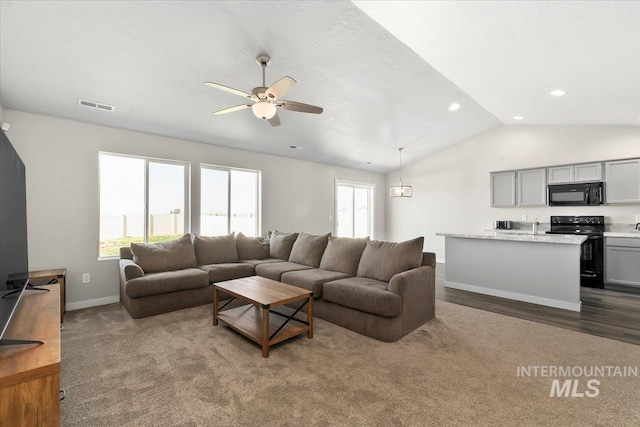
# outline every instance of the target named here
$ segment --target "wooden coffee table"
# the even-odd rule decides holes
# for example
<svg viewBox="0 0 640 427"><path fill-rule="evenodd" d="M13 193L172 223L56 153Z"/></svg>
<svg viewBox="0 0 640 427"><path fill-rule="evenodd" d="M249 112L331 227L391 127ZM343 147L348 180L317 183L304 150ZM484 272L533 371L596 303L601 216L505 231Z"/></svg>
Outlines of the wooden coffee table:
<svg viewBox="0 0 640 427"><path fill-rule="evenodd" d="M215 283L214 300L213 325L217 326L219 320L238 332L262 346L262 357L268 358L270 346L306 332L309 339L313 338L313 292L266 278L258 276L253 276L227 281ZM237 297L251 304L223 311L220 311ZM231 295L232 299L226 302L222 307L218 308L220 290ZM300 306L295 310L282 306L300 300ZM298 313L307 304L306 320L301 319ZM272 309L276 307L281 307L279 312Z"/></svg>

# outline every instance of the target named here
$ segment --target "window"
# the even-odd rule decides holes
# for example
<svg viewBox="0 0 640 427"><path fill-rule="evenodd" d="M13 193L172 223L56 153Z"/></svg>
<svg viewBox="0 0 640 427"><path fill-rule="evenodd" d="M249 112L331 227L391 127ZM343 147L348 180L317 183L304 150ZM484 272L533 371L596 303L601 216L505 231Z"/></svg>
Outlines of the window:
<svg viewBox="0 0 640 427"><path fill-rule="evenodd" d="M375 186L371 184L358 183L336 180L335 190L336 222L336 236L343 237L361 237L372 236L373 212L373 191Z"/></svg>
<svg viewBox="0 0 640 427"><path fill-rule="evenodd" d="M241 232L247 236L254 237L260 235L261 229L259 204L260 198L260 171L233 169L202 165L201 170L201 213L200 230L201 234L211 236L228 234L232 232Z"/></svg>
<svg viewBox="0 0 640 427"><path fill-rule="evenodd" d="M132 242L141 242L150 243L174 239L188 232L189 206L189 195L188 182L189 166L185 163L105 153L99 153L100 199L100 224L99 257L118 256L120 246L127 246Z"/></svg>

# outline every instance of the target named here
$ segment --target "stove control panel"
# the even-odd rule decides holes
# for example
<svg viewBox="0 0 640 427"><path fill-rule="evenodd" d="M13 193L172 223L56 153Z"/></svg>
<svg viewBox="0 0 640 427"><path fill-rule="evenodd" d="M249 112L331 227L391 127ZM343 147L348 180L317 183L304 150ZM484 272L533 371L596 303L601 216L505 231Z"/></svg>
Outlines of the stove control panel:
<svg viewBox="0 0 640 427"><path fill-rule="evenodd" d="M551 216L551 224L566 225L604 225L604 216Z"/></svg>

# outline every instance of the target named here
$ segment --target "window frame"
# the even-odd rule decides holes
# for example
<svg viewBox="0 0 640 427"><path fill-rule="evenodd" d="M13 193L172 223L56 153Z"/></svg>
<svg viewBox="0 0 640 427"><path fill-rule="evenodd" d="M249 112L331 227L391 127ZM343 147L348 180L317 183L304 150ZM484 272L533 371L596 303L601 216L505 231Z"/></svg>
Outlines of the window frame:
<svg viewBox="0 0 640 427"><path fill-rule="evenodd" d="M334 235L338 237L338 187L342 186L354 188L363 188L368 190L369 200L369 216L368 233L370 239L374 239L374 208L376 184L370 183L346 180L338 179L334 179ZM353 228L355 231L355 195L352 199Z"/></svg>
<svg viewBox="0 0 640 427"><path fill-rule="evenodd" d="M119 255L114 255L100 256L100 243L101 239L100 232L101 210L101 192L102 188L101 171L102 173L100 159L102 155L144 160L144 205L143 228L143 241L146 245L149 240L149 224L150 220L149 205L149 163L154 163L180 166L184 166L184 223L183 225L185 233L191 233L191 199L190 188L191 164L190 162L144 156L126 154L103 151L99 151L98 154L98 250L98 260L118 259Z"/></svg>
<svg viewBox="0 0 640 427"><path fill-rule="evenodd" d="M231 167L204 163L200 163L200 180L199 184L200 190L200 209L199 216L200 228L202 228L202 170L205 169L220 171L228 173L227 200L227 234L231 233L231 205L232 171L247 172L256 173L256 198L255 202L256 210L256 223L255 236L257 237L261 236L262 232L262 172L259 170L245 168Z"/></svg>

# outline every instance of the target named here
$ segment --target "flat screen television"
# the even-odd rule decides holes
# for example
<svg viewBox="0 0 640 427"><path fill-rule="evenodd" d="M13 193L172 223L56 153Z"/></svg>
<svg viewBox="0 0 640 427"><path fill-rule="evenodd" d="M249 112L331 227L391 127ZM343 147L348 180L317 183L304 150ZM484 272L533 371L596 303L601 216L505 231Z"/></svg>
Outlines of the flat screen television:
<svg viewBox="0 0 640 427"><path fill-rule="evenodd" d="M25 166L4 132L0 130L0 345L9 343L14 344L21 343L14 340L4 339L5 332L28 284L28 264L26 198L26 177ZM10 275L22 275L22 278L13 282L13 286L10 290L7 282Z"/></svg>

